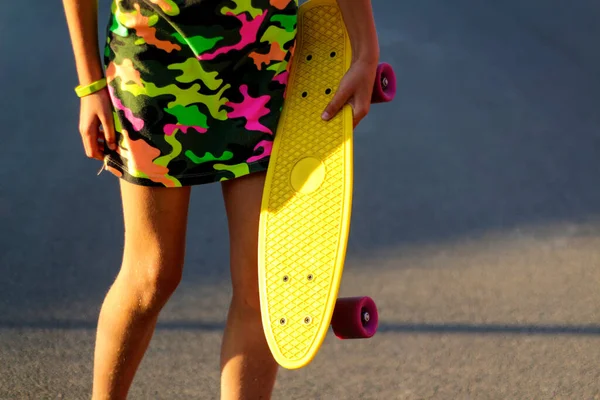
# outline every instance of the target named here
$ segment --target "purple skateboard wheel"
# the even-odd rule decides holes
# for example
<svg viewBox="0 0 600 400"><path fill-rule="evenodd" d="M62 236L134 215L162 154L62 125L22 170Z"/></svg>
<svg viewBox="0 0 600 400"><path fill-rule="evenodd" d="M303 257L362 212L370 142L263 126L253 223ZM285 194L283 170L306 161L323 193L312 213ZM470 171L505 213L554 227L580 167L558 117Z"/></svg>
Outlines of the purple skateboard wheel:
<svg viewBox="0 0 600 400"><path fill-rule="evenodd" d="M396 79L394 71L390 64L382 63L378 65L372 98L371 102L374 104L392 101L396 94Z"/></svg>
<svg viewBox="0 0 600 400"><path fill-rule="evenodd" d="M377 308L374 301L368 297L356 297L354 298L341 298L337 300L333 315L331 324L335 335L341 339L356 339L371 338L376 332L378 325L378 315Z"/></svg>

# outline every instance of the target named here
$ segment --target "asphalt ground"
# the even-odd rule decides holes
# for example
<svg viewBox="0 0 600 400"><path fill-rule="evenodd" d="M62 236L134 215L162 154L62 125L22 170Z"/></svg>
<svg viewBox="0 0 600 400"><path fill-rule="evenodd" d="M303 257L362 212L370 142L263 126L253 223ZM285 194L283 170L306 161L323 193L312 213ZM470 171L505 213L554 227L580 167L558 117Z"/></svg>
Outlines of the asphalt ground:
<svg viewBox="0 0 600 400"><path fill-rule="evenodd" d="M374 1L383 59L396 67L400 88L396 102L375 106L356 132L355 198L351 235L342 295L372 295L379 304L381 324L379 333L369 341L339 341L330 334L315 361L304 370L280 372L274 399L600 399L600 187L598 183L600 168L600 3L592 0L454 0ZM59 2L5 1L0 10L0 124L3 128L0 175L0 399L87 399L90 393L94 334L99 307L121 261L122 225L117 180L109 174L95 175L100 165L85 158L77 131L78 103L71 88L77 83L66 26ZM131 399L217 399L219 346L230 294L225 216L218 184L194 189L184 281L161 316L159 328L132 388ZM105 1L101 3L104 19L109 9Z"/></svg>

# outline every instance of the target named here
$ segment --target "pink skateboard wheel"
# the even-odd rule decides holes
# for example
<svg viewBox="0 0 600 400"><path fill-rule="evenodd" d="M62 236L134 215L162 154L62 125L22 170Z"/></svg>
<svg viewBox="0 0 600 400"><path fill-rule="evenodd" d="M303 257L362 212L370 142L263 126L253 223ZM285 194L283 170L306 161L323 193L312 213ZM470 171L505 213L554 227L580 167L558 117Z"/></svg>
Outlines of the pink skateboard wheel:
<svg viewBox="0 0 600 400"><path fill-rule="evenodd" d="M341 298L337 300L333 315L331 324L335 335L341 339L354 339L371 338L376 332L378 325L378 315L377 308L374 301L368 297L357 297L355 298Z"/></svg>
<svg viewBox="0 0 600 400"><path fill-rule="evenodd" d="M396 79L394 71L390 64L382 63L378 65L372 98L372 103L374 104L392 101L396 94Z"/></svg>

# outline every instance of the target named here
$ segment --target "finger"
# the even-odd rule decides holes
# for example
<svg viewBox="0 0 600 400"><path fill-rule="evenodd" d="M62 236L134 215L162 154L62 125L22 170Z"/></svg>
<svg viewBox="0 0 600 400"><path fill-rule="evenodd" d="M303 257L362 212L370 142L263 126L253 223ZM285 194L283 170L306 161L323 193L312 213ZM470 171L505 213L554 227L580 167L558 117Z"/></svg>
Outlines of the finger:
<svg viewBox="0 0 600 400"><path fill-rule="evenodd" d="M104 113L100 116L100 121L102 125L104 138L105 142L109 149L113 151L117 149L116 137L113 118L110 116L110 112Z"/></svg>
<svg viewBox="0 0 600 400"><path fill-rule="evenodd" d="M351 105L353 112L353 123L354 127L358 126L361 121L367 116L370 110L370 105L371 105L370 101L365 100L365 96L361 96L362 97L358 100L355 98L353 98L349 101L349 105Z"/></svg>
<svg viewBox="0 0 600 400"><path fill-rule="evenodd" d="M367 116L369 112L369 108L370 104L366 104L362 101L359 105L355 105L353 108L354 111L353 118L354 127L358 126L361 121Z"/></svg>
<svg viewBox="0 0 600 400"><path fill-rule="evenodd" d="M98 138L98 124L90 124L81 128L81 133L82 139L86 155L91 158L102 160L103 158L103 154L99 147Z"/></svg>
<svg viewBox="0 0 600 400"><path fill-rule="evenodd" d="M79 128L79 131L81 136L82 142L86 156L91 158L93 153L93 149L90 145L90 143L88 139L87 141L88 133L89 128L85 125L87 124L81 124Z"/></svg>
<svg viewBox="0 0 600 400"><path fill-rule="evenodd" d="M99 160L103 160L104 158L104 143L100 136L96 135L95 137L90 137L90 145L92 149L92 158Z"/></svg>
<svg viewBox="0 0 600 400"><path fill-rule="evenodd" d="M86 135L84 139L86 151L87 156L94 159L103 160L103 156L102 145L98 140L98 135L91 132Z"/></svg>
<svg viewBox="0 0 600 400"><path fill-rule="evenodd" d="M343 80L333 98L326 108L322 116L323 120L327 121L334 117L343 107L348 101L352 95L353 90L350 85L344 84L344 80Z"/></svg>

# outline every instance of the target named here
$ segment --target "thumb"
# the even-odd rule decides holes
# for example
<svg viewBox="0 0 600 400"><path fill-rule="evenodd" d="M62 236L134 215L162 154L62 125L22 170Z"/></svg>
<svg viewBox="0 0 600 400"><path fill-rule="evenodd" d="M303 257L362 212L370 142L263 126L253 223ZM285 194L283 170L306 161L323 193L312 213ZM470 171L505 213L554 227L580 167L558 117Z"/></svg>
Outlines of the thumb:
<svg viewBox="0 0 600 400"><path fill-rule="evenodd" d="M102 125L104 136L105 141L110 150L115 150L117 149L115 129L114 126L114 122L112 117L112 113L109 111L107 112L103 112L100 116L100 120Z"/></svg>

